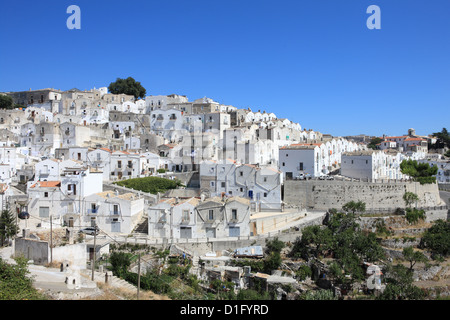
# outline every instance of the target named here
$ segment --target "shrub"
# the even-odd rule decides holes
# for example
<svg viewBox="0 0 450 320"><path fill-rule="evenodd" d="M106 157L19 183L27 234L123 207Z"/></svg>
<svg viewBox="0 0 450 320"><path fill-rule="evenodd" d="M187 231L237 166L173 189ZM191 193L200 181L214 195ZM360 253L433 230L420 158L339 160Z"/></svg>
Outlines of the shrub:
<svg viewBox="0 0 450 320"><path fill-rule="evenodd" d="M421 242L421 246L430 249L435 253L444 256L448 256L450 252L450 222L441 220L437 220L433 226L427 230L422 238Z"/></svg>
<svg viewBox="0 0 450 320"><path fill-rule="evenodd" d="M416 208L407 208L406 211L406 218L409 223L414 224L418 222L420 220L424 220L425 218L425 212L424 210L420 210Z"/></svg>
<svg viewBox="0 0 450 320"><path fill-rule="evenodd" d="M183 186L179 180L173 180L157 177L146 177L144 178L140 178L130 179L122 181L116 182L117 185L148 193L156 194L159 192L165 192L171 189L175 189L179 186Z"/></svg>
<svg viewBox="0 0 450 320"><path fill-rule="evenodd" d="M299 280L303 281L312 276L312 271L309 266L305 265L301 265L297 271L296 270L296 275L299 279Z"/></svg>
<svg viewBox="0 0 450 320"><path fill-rule="evenodd" d="M11 265L5 262L0 257L0 300L44 300L45 296L39 293L32 285L33 280L28 276L29 272L27 266L27 260L22 257L16 259L16 265Z"/></svg>

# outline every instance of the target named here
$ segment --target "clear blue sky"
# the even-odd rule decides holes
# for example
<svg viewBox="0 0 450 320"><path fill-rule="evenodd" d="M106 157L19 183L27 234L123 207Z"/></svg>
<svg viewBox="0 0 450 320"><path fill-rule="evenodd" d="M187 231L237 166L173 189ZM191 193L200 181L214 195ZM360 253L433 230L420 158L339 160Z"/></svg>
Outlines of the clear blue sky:
<svg viewBox="0 0 450 320"><path fill-rule="evenodd" d="M75 87L84 90L108 85L117 78L131 76L142 83L149 95L183 94L192 100L206 96L225 104L274 112L280 118L287 118L299 123L305 128L335 135L367 134L374 135L399 135L407 132L408 128L415 128L418 134L430 134L450 125L450 0L442 0L169 0L98 0L8 1L2 0L0 26L0 91L18 91L51 87L56 89L67 90ZM81 30L70 30L66 28L67 6L75 4L81 8ZM381 30L368 30L366 8L373 3L381 8Z"/></svg>

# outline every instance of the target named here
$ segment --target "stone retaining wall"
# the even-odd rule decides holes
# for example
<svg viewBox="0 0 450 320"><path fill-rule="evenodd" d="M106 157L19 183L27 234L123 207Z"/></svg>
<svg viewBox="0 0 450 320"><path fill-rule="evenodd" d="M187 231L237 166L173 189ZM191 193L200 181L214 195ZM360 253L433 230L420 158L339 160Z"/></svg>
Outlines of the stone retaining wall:
<svg viewBox="0 0 450 320"><path fill-rule="evenodd" d="M284 184L284 202L288 205L296 205L303 208L321 210L327 210L331 208L341 209L344 204L351 201L363 201L366 205L367 210L378 209L405 208L405 203L402 196L407 192L412 192L418 195L420 200L416 205L420 207L433 207L442 205L437 184L430 184L422 185L417 182L391 182L387 183L352 181L294 180L286 180Z"/></svg>

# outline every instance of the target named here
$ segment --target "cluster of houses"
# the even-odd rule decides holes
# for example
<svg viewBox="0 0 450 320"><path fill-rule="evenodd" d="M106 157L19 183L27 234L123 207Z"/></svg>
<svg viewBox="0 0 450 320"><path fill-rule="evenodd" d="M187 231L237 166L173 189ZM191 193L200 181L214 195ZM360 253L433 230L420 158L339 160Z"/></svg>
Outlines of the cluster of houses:
<svg viewBox="0 0 450 320"><path fill-rule="evenodd" d="M224 105L207 97L191 101L185 96L175 94L152 96L139 99L129 95L108 93L107 87L83 91L76 89L65 91L50 89L0 93L12 96L16 109L0 111L0 175L1 205L5 207L7 198L18 213L25 211L38 220L42 228L52 224L73 227L97 226L106 232L129 234L144 217L148 217L148 236L158 238L200 238L246 236L252 233L250 221L253 214L262 211L283 212L282 190L283 181L305 175L317 178L338 172L343 176L360 179L403 179L399 166L403 159L427 160L427 138L416 136L412 129L403 137L384 137L377 150L368 149L366 143L307 130L287 119L280 119L273 113ZM198 173L198 183L196 192L160 195L149 200L138 193L104 189L105 184L120 180L157 175L164 171L175 174ZM440 168L439 174L443 182L449 182L448 165L433 159Z"/></svg>

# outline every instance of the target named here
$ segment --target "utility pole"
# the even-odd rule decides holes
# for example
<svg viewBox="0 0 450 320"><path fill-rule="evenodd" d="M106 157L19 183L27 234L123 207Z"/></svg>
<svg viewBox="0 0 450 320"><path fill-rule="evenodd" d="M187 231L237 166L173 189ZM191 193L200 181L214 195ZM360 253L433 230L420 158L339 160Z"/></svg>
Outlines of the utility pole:
<svg viewBox="0 0 450 320"><path fill-rule="evenodd" d="M52 264L53 260L53 256L52 252L53 250L52 237L53 239L52 234L52 214L50 214L50 264Z"/></svg>
<svg viewBox="0 0 450 320"><path fill-rule="evenodd" d="M140 288L140 275L141 277L140 270L141 259L141 255L139 252L138 259L138 274L137 291L137 300L139 300Z"/></svg>
<svg viewBox="0 0 450 320"><path fill-rule="evenodd" d="M94 281L95 261L96 263L96 238L97 230L97 226L95 223L94 238L94 243L93 254L92 269L92 273L91 280Z"/></svg>

